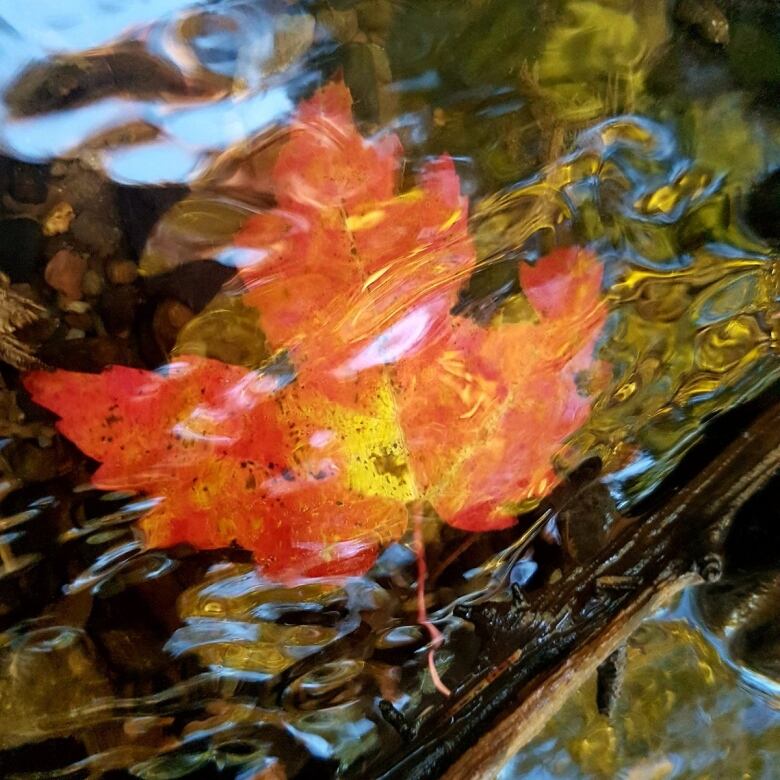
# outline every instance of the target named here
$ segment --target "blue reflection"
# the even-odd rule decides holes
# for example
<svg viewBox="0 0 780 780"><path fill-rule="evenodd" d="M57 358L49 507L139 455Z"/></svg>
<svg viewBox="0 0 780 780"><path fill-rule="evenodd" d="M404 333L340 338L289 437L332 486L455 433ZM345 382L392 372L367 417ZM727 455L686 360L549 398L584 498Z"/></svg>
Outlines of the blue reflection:
<svg viewBox="0 0 780 780"><path fill-rule="evenodd" d="M196 168L201 156L167 141L157 143L151 143L140 146L117 150L103 154L105 168L110 177L118 181L131 184L154 184L187 180Z"/></svg>

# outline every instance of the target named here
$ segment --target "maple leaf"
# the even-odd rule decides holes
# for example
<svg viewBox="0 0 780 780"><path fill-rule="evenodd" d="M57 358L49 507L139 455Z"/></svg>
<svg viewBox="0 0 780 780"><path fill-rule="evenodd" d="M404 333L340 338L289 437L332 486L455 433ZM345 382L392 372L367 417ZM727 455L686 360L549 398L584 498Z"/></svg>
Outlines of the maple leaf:
<svg viewBox="0 0 780 780"><path fill-rule="evenodd" d="M99 488L139 490L160 500L141 522L150 545L166 546L185 541L200 547L222 547L234 542L251 551L268 574L287 577L361 573L370 566L378 545L402 535L407 526L407 504L429 501L444 521L465 529L484 530L508 526L525 500L545 496L556 480L551 458L587 415L591 402L577 393L575 374L592 361L593 344L605 317L600 297L601 267L591 252L577 248L560 249L519 271L521 288L537 315L536 320L484 326L450 315L461 285L474 267L474 251L467 227L467 208L452 161L446 156L427 163L413 188L396 195L401 149L396 138L363 139L352 123L349 91L335 82L302 104L272 172L278 207L248 219L235 243L256 250L256 261L241 269L247 304L257 307L268 343L286 353L295 373L287 376L185 355L158 373L114 366L100 375L32 372L24 382L35 400L60 415L59 430L100 464L92 479Z"/></svg>

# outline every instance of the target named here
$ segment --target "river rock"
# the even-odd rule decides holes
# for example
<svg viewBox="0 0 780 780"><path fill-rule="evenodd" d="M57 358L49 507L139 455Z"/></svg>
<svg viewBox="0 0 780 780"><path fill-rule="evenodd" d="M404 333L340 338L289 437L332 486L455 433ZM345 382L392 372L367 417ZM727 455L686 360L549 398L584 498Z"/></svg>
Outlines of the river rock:
<svg viewBox="0 0 780 780"><path fill-rule="evenodd" d="M75 216L74 208L68 203L63 201L56 204L46 216L43 225L43 234L49 237L62 234L68 231Z"/></svg>
<svg viewBox="0 0 780 780"><path fill-rule="evenodd" d="M124 334L130 330L134 324L136 310L140 302L138 290L132 285L108 286L100 298L100 313L106 328L109 333L117 335Z"/></svg>
<svg viewBox="0 0 780 780"><path fill-rule="evenodd" d="M10 171L9 193L18 203L33 204L39 204L45 202L47 195L48 166L34 165L17 161L12 164Z"/></svg>
<svg viewBox="0 0 780 780"><path fill-rule="evenodd" d="M134 257L139 257L143 250L149 234L165 212L188 193L188 188L181 186L155 187L141 187L119 186L116 189L116 202L125 238Z"/></svg>
<svg viewBox="0 0 780 780"><path fill-rule="evenodd" d="M235 274L235 269L212 260L202 260L183 264L165 273L149 277L146 281L146 290L151 297L161 298L166 297L175 298L197 313L201 311Z"/></svg>
<svg viewBox="0 0 780 780"><path fill-rule="evenodd" d="M353 8L349 8L341 10L333 7L326 7L317 12L317 22L324 28L338 41L342 43L346 43L354 40L358 33L359 29L357 10Z"/></svg>
<svg viewBox="0 0 780 780"><path fill-rule="evenodd" d="M179 331L193 318L194 314L192 310L180 301L173 299L166 299L160 303L155 311L153 321L153 327L155 338L160 349L164 354L168 354L175 344Z"/></svg>
<svg viewBox="0 0 780 780"><path fill-rule="evenodd" d="M100 295L105 287L102 275L97 271L93 269L88 269L85 274L82 281L82 291L85 296L90 297L96 297Z"/></svg>
<svg viewBox="0 0 780 780"><path fill-rule="evenodd" d="M46 267L44 276L48 284L67 298L73 300L78 300L82 294L82 281L87 269L87 260L80 254L70 249L61 249L49 261Z"/></svg>
<svg viewBox="0 0 780 780"><path fill-rule="evenodd" d="M116 260L111 262L107 265L106 274L109 280L113 284L130 284L135 281L138 275L138 266L131 260Z"/></svg>
<svg viewBox="0 0 780 780"><path fill-rule="evenodd" d="M103 257L110 256L118 249L121 238L121 231L112 220L110 216L96 211L90 210L78 213L71 226L71 232L75 239L86 248Z"/></svg>

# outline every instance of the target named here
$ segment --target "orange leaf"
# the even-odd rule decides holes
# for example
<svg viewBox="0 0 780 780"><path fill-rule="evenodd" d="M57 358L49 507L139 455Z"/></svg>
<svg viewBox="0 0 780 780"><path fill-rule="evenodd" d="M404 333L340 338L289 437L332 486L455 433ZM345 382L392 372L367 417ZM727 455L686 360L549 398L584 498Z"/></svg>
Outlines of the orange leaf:
<svg viewBox="0 0 780 780"><path fill-rule="evenodd" d="M248 288L246 302L257 307L269 343L288 352L295 374L287 378L187 355L158 373L115 367L97 376L62 372L28 374L25 383L35 400L60 415L59 430L101 464L93 477L97 488L140 490L160 501L141 523L151 546L165 546L186 541L203 548L237 544L250 550L268 574L288 577L359 573L371 565L377 545L399 537L407 527L406 504L427 499L445 521L463 529L484 530L509 526L522 502L544 496L554 484L553 456L589 413L590 400L577 394L576 373L592 363L593 345L606 315L600 295L601 267L591 252L574 247L560 249L519 271L522 290L538 315L537 320L484 327L450 314L460 287L474 267L474 250L467 228L467 208L451 158L441 157L426 164L412 190L395 194L401 148L395 136L365 140L352 125L349 90L339 83L329 85L301 105L273 171L278 207L247 220L235 243L257 250L257 261L239 271Z"/></svg>

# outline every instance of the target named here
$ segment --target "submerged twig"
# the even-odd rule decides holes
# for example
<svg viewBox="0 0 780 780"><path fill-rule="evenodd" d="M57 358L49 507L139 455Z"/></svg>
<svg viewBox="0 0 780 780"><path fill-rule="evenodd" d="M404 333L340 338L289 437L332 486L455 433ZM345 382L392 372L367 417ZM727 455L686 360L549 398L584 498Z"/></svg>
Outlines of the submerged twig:
<svg viewBox="0 0 780 780"><path fill-rule="evenodd" d="M37 364L31 347L18 338L17 333L20 329L44 317L46 313L44 308L19 293L11 288L9 278L4 274L0 273L0 360L20 369L29 368Z"/></svg>

